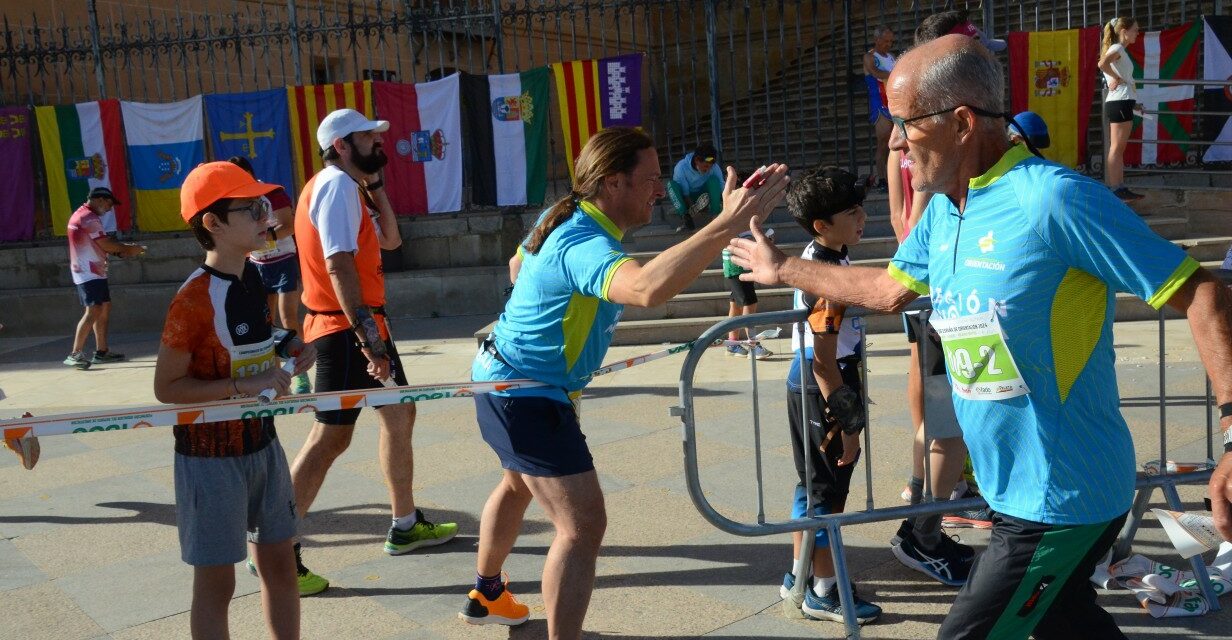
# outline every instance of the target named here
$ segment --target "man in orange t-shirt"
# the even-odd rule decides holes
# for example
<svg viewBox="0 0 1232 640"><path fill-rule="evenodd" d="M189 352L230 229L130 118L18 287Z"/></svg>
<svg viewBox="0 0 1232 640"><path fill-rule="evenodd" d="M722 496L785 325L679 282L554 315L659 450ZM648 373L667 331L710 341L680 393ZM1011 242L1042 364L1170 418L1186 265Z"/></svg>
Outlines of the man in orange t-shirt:
<svg viewBox="0 0 1232 640"><path fill-rule="evenodd" d="M325 117L318 128L317 137L326 166L306 183L298 201L295 222L303 290L302 301L307 311L303 337L315 345L318 353L314 387L317 392L374 388L384 384L406 385L404 372L388 328L380 250L394 250L401 245L399 230L379 173L387 160L382 148L381 133L389 129L388 121L372 121L353 109L338 109ZM432 524L415 506L412 488L413 473L412 434L416 412L413 402L377 408L381 444L378 457L390 492L393 521L384 548L391 556L446 542L456 534L456 523ZM306 514L333 462L348 448L360 408L337 411L320 411L306 443L292 465L292 477L301 514Z"/></svg>

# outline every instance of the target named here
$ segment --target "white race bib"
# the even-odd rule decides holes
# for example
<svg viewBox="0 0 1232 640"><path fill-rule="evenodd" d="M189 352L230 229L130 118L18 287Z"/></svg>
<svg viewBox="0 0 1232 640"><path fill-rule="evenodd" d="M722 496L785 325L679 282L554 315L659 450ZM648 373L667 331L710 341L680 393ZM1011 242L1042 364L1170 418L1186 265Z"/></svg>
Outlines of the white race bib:
<svg viewBox="0 0 1232 640"><path fill-rule="evenodd" d="M1029 390L1007 346L995 310L984 313L946 319L936 315L931 316L930 323L940 336L954 392L963 399L980 401L1001 400L1028 394Z"/></svg>

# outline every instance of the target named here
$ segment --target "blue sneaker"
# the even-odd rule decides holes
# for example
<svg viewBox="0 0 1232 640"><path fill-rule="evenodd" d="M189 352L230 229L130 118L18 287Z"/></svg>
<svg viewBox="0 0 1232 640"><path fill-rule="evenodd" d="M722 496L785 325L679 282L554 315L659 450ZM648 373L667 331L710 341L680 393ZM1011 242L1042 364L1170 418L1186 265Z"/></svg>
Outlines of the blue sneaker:
<svg viewBox="0 0 1232 640"><path fill-rule="evenodd" d="M843 614L836 584L829 589L824 597L818 597L811 588L806 592L801 610L807 617L818 620L829 620L843 623ZM853 584L853 594L855 602L855 613L857 622L862 625L876 620L881 614L882 610L879 606L866 601L857 595Z"/></svg>
<svg viewBox="0 0 1232 640"><path fill-rule="evenodd" d="M736 344L726 346L726 353L728 356L739 357L748 357L749 351L744 346Z"/></svg>
<svg viewBox="0 0 1232 640"><path fill-rule="evenodd" d="M795 583L794 573L786 572L784 576L782 584L780 588L780 597L785 600L789 597L791 591L794 587Z"/></svg>

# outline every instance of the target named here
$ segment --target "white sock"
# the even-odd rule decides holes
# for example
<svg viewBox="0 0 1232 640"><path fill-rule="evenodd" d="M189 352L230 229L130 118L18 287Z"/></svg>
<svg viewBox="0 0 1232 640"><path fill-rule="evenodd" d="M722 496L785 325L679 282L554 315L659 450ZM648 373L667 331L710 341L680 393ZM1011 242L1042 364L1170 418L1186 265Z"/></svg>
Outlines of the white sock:
<svg viewBox="0 0 1232 640"><path fill-rule="evenodd" d="M837 584L837 576L832 576L830 577L815 577L813 589L814 594L820 597L825 597L829 590Z"/></svg>
<svg viewBox="0 0 1232 640"><path fill-rule="evenodd" d="M418 508L408 515L396 518L393 519L393 526L402 530L409 530L417 521Z"/></svg>
<svg viewBox="0 0 1232 640"><path fill-rule="evenodd" d="M951 499L956 500L962 497L967 492L968 486L966 479L962 478L955 486L951 494Z"/></svg>

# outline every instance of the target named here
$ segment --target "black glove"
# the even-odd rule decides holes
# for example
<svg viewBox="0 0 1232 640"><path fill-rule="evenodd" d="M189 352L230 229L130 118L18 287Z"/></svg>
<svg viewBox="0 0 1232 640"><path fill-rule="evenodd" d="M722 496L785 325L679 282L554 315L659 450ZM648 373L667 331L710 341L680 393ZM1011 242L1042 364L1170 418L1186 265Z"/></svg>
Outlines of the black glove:
<svg viewBox="0 0 1232 640"><path fill-rule="evenodd" d="M863 430L866 424L866 418L860 397L852 388L846 385L842 385L836 389L825 399L827 416L830 421L838 424L846 435L854 435Z"/></svg>

